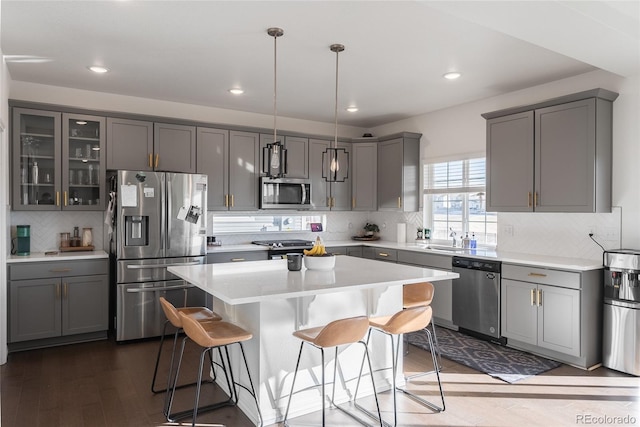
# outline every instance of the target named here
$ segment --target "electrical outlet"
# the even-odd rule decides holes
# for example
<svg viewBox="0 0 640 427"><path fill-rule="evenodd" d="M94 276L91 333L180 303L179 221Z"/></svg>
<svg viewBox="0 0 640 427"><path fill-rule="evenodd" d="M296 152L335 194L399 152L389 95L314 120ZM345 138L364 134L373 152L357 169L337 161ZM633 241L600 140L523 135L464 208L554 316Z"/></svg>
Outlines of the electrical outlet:
<svg viewBox="0 0 640 427"><path fill-rule="evenodd" d="M604 234L603 239L606 240L614 241L619 239L618 230L614 227L606 227L604 230Z"/></svg>
<svg viewBox="0 0 640 427"><path fill-rule="evenodd" d="M503 227L503 231L506 236L513 236L514 234L514 230L513 225L509 225L504 225Z"/></svg>

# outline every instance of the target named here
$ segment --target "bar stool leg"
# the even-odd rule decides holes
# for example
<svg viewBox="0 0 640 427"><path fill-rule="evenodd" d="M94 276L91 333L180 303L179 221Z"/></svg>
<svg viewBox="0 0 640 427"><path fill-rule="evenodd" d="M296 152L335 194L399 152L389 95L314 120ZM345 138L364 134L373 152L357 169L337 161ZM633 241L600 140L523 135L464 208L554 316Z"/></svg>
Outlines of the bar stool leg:
<svg viewBox="0 0 640 427"><path fill-rule="evenodd" d="M294 375L292 381L291 391L289 395L287 406L284 417L283 422L286 426L287 424L288 414L295 384L295 382L297 375L301 358L302 350L304 345L304 341L302 341L300 347L299 354L297 360L296 366L294 371Z"/></svg>
<svg viewBox="0 0 640 427"><path fill-rule="evenodd" d="M170 321L165 321L163 326L163 330L157 355L151 387L151 391L155 394L161 392L166 391L166 389L162 390L156 390L155 387L156 380L159 364L160 359L166 332L167 325ZM172 357L175 350L175 345L176 341L174 337L174 345L172 353Z"/></svg>

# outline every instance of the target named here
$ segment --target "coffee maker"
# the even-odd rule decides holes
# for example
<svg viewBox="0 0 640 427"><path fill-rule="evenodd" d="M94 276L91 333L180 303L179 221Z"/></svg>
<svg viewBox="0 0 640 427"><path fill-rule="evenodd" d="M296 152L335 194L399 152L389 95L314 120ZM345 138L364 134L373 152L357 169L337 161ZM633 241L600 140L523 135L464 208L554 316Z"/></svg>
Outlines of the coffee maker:
<svg viewBox="0 0 640 427"><path fill-rule="evenodd" d="M16 237L12 241L12 254L20 256L26 256L30 255L30 225L16 225Z"/></svg>

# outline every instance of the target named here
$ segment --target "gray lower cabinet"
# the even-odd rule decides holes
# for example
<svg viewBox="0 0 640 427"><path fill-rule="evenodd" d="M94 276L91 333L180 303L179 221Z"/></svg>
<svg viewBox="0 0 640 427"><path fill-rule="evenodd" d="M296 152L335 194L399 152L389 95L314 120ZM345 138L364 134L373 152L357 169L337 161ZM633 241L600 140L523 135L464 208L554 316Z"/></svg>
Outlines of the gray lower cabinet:
<svg viewBox="0 0 640 427"><path fill-rule="evenodd" d="M357 211L373 211L377 210L377 143L352 143L352 157L351 161L352 167L352 210Z"/></svg>
<svg viewBox="0 0 640 427"><path fill-rule="evenodd" d="M420 140L421 134L404 133L390 136L386 139L380 139L378 144L377 161L377 201L378 211L415 212L419 210L420 190L419 186L420 178Z"/></svg>
<svg viewBox="0 0 640 427"><path fill-rule="evenodd" d="M323 163L323 153L329 148L331 143L325 140L309 139L309 177L311 184L311 210L351 210L351 172L350 170L347 179L343 182L327 182L323 176L327 176L329 166L327 161ZM343 152L339 150L339 164L341 168L349 167L346 157L342 157ZM347 153L350 153L352 144L339 142L337 147L345 149Z"/></svg>
<svg viewBox="0 0 640 427"><path fill-rule="evenodd" d="M487 121L487 210L513 212L611 212L612 105L618 94L600 89L580 93L530 106L483 114Z"/></svg>
<svg viewBox="0 0 640 427"><path fill-rule="evenodd" d="M257 251L241 251L221 252L211 253L207 254L207 264L219 263L234 262L256 261L267 260L268 258L268 251L264 250L259 250Z"/></svg>
<svg viewBox="0 0 640 427"><path fill-rule="evenodd" d="M507 264L502 264L501 296L501 327L502 335L508 338L508 345L530 351L585 368L589 368L601 362L602 282L602 271L575 272Z"/></svg>
<svg viewBox="0 0 640 427"><path fill-rule="evenodd" d="M309 147L309 139L305 137L289 136L279 136L279 139L283 139L283 144L286 149L286 156L285 177L290 178L296 178L305 179L309 178L309 157L308 153ZM265 153L264 148L269 144L273 143L273 134L260 134L260 165L261 175L267 175L268 160L264 156Z"/></svg>
<svg viewBox="0 0 640 427"><path fill-rule="evenodd" d="M345 255L363 258L363 246L327 246L326 249L327 252L336 255Z"/></svg>
<svg viewBox="0 0 640 427"><path fill-rule="evenodd" d="M108 259L102 260L83 260L63 262L47 262L10 264L8 268L8 308L9 334L8 341L10 350L33 348L91 339L106 338L108 327L109 293Z"/></svg>

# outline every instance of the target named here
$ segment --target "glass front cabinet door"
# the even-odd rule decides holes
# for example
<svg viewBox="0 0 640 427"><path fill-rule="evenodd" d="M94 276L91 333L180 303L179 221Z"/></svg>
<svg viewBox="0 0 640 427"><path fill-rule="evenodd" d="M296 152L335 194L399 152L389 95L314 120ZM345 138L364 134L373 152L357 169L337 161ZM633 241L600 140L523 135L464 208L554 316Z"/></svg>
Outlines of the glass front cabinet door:
<svg viewBox="0 0 640 427"><path fill-rule="evenodd" d="M103 210L105 205L105 159L104 154L105 140L105 119L101 117L63 114L62 143L62 208L66 210Z"/></svg>
<svg viewBox="0 0 640 427"><path fill-rule="evenodd" d="M100 117L18 108L13 108L13 174L12 178L13 200L12 209L19 210L103 210L105 205L104 139L105 119Z"/></svg>
<svg viewBox="0 0 640 427"><path fill-rule="evenodd" d="M14 108L13 114L13 210L61 210L61 172L60 167L61 145L61 113Z"/></svg>

